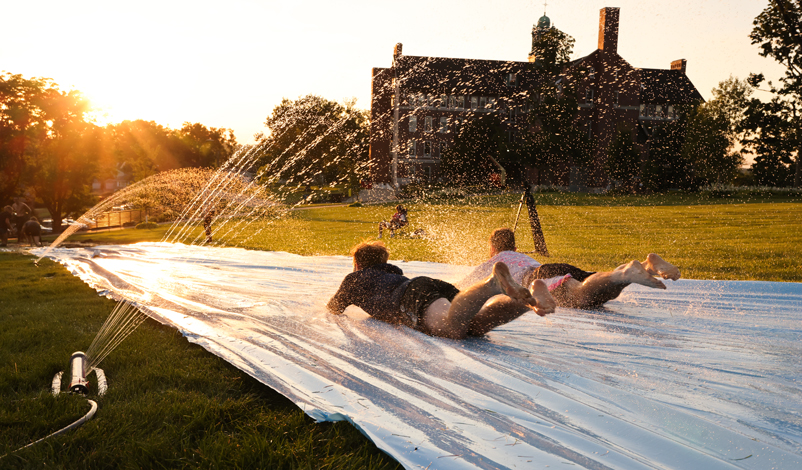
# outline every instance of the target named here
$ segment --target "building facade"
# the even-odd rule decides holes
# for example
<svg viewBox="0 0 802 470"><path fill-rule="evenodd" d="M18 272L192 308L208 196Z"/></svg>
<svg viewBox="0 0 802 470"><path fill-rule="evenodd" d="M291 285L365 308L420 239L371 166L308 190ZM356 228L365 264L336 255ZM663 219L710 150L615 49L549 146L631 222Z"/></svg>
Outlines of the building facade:
<svg viewBox="0 0 802 470"><path fill-rule="evenodd" d="M554 84L557 90L571 90L577 94L578 112L574 126L588 133L594 143L593 162L589 169L564 168L565 176L549 181L532 181L538 183L564 184L582 178L581 186L602 187L607 184L604 168L607 147L618 129L624 127L631 130L646 153L650 135L659 123L676 119L679 105L701 101L701 96L685 74L685 59L672 62L670 69L638 69L618 55L619 8L601 9L598 48L588 55L566 64L561 73L550 76L535 66L538 59L535 43L539 36L552 25L545 14L532 29L533 48L526 62L403 56L401 43L396 45L391 68L373 68L370 145L371 175L374 182L402 186L418 180L436 180L439 175L439 165L443 152L451 145L461 123L483 114L496 113L510 139L525 138L527 131L537 131L530 127L528 117L531 101L545 84Z"/></svg>

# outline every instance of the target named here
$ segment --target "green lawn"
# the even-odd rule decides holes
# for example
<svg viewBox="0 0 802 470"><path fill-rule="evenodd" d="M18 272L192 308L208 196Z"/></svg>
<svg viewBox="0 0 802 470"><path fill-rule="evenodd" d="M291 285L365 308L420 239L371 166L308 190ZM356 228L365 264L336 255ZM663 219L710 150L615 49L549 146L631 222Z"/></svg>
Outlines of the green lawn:
<svg viewBox="0 0 802 470"><path fill-rule="evenodd" d="M163 468L367 468L382 469L399 468L397 462L379 450L348 423L315 423L291 402L200 347L189 343L174 330L147 320L101 364L109 380L109 392L101 398L94 396L100 407L95 417L82 427L0 459L0 469L49 468L115 468L138 469ZM59 370L69 374L69 357L74 351L87 348L116 303L99 295L55 262L44 260L37 269L29 256L0 253L0 347L0 456L64 427L82 416L90 409L85 398L64 393L54 398L49 392L52 378Z"/></svg>
<svg viewBox="0 0 802 470"><path fill-rule="evenodd" d="M802 202L774 202L726 203L729 199L710 200L685 196L678 205L679 195L661 200L664 205L649 206L641 203L655 201L648 198L612 198L583 195L559 195L565 198L557 201L555 194L539 195L538 210L550 255L549 262L568 262L589 270L609 270L631 259L642 259L650 252L656 252L680 267L685 277L699 279L802 281ZM472 265L480 263L487 254L486 239L494 228L514 225L518 197L507 195L481 198L455 203L408 203L410 226L407 233L419 228L426 231L428 239L413 239L403 236L383 239L391 250L393 259L423 260ZM306 255L347 255L354 243L377 237L377 222L393 215L393 204L358 207L333 207L299 210L280 220L233 221L219 232L218 240L228 245L264 250L280 250ZM69 241L91 240L102 243L123 243L161 240L168 227L150 230L125 230L74 235ZM524 210L516 231L521 251L532 251L534 245Z"/></svg>
<svg viewBox="0 0 802 470"><path fill-rule="evenodd" d="M175 330L147 321L101 364L109 378L110 392L98 400L100 408L95 418L83 427L0 460L0 468L395 468L399 465L346 423L313 424L296 406L222 360L187 342ZM802 203L795 200L751 202L678 197L657 200L570 195L538 195L539 211L552 262L570 262L590 270L608 269L654 250L681 267L685 278L748 279L802 282ZM7 453L74 421L89 409L84 398L63 394L54 399L49 392L51 378L58 370L67 370L69 355L87 347L116 303L101 297L58 265L46 259L37 269L29 256L0 253L0 410L0 454ZM429 239L385 238L394 259L423 260L468 264L482 262L487 252L486 237L494 227L513 225L517 203L515 194L455 201L408 204L412 229L423 228ZM376 237L376 222L393 214L393 204L373 206L316 208L294 211L282 220L232 221L220 237L227 245L307 254L346 254L355 242ZM162 240L168 226L150 230L125 230L77 234L67 242L125 243ZM526 220L522 218L517 229L521 251L532 250L533 244Z"/></svg>

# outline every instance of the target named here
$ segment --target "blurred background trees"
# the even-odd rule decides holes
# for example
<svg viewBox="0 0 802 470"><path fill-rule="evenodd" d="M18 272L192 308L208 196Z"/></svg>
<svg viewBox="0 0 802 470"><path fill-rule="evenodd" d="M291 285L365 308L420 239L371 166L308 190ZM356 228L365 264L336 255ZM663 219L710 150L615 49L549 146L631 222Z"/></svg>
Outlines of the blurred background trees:
<svg viewBox="0 0 802 470"><path fill-rule="evenodd" d="M257 141L259 176L264 184L280 184L287 188L301 189L307 186L343 186L357 189L360 178L368 178L369 142L369 120L367 111L355 108L355 99L342 104L314 95L308 95L295 100L283 99L266 120L265 124L269 131L266 135L261 135Z"/></svg>

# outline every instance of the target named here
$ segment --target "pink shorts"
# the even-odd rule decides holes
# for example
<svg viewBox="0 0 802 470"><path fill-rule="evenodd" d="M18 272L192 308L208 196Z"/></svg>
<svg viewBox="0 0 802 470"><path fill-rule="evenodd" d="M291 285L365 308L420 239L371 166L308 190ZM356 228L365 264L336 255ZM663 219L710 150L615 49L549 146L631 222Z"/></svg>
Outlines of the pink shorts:
<svg viewBox="0 0 802 470"><path fill-rule="evenodd" d="M571 273L563 275L545 279L541 279L547 286L549 292L551 292L565 283L568 279L572 277Z"/></svg>

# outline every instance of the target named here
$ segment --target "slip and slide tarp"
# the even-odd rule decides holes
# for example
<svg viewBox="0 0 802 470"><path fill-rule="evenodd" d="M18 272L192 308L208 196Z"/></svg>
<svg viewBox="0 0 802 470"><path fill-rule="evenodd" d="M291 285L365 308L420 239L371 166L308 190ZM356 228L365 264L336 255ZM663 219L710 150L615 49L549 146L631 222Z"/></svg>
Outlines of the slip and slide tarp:
<svg viewBox="0 0 802 470"><path fill-rule="evenodd" d="M725 469L802 469L802 283L679 280L660 290L629 286L621 297L597 311L561 309L544 319L529 313L481 338L458 341L429 337L413 330L377 322L352 306L341 316L327 314L324 305L353 266L350 258L341 256L305 257L286 253L154 243L55 250L48 254L101 293L133 300L158 321L175 326L186 337L291 399L310 416L320 421L347 420L407 468L565 468L566 464L588 469ZM434 263L394 261L408 276L425 275L456 282L471 268Z"/></svg>

